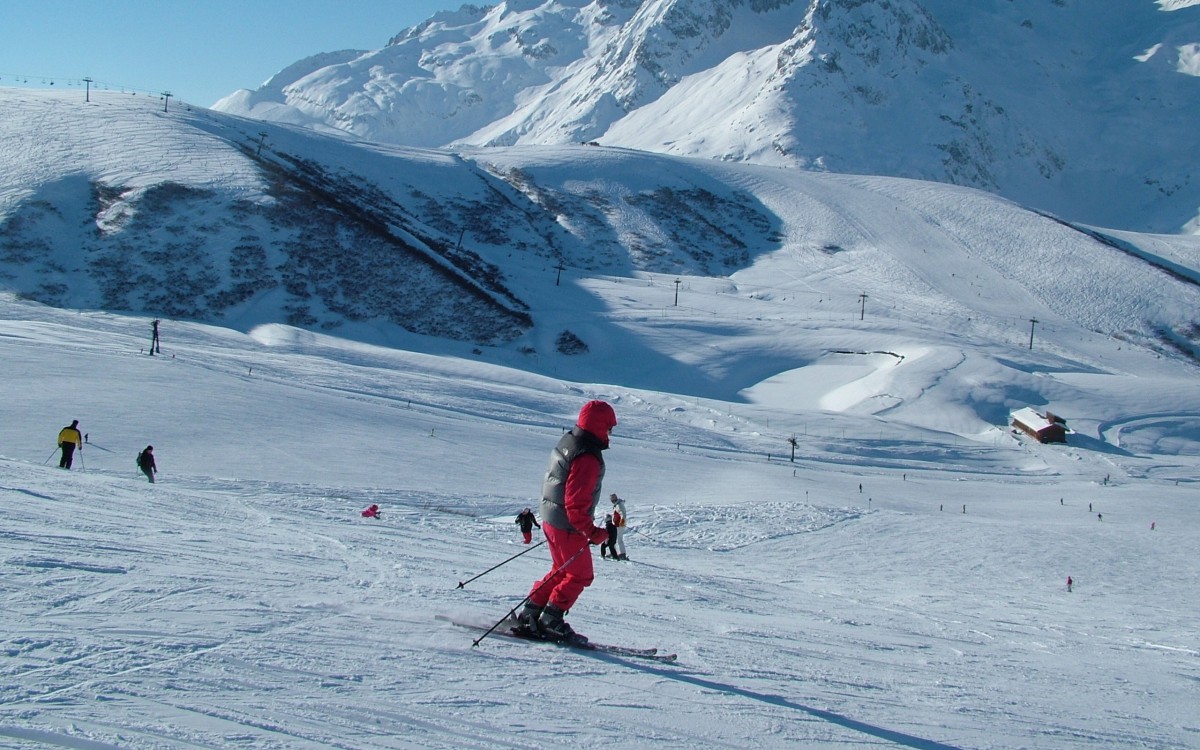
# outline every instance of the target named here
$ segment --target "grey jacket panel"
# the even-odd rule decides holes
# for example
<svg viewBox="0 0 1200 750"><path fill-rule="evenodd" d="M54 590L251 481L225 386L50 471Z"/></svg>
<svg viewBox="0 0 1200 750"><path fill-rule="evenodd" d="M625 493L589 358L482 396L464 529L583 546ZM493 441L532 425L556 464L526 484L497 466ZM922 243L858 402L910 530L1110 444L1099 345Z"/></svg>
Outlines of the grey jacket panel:
<svg viewBox="0 0 1200 750"><path fill-rule="evenodd" d="M601 451L604 447L599 440L585 430L577 426L562 437L551 453L550 462L543 485L541 507L542 523L563 530L580 532L569 523L565 507L565 486L572 462L579 456L589 452L599 460L600 471L593 493L588 514L592 515L600 499L602 482L605 471L605 464Z"/></svg>

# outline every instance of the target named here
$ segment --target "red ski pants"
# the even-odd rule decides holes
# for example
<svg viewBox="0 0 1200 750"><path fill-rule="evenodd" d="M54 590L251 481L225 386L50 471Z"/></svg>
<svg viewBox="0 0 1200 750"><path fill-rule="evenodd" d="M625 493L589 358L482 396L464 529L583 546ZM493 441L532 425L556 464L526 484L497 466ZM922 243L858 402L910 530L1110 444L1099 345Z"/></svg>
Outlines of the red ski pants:
<svg viewBox="0 0 1200 750"><path fill-rule="evenodd" d="M562 530L543 523L543 532L547 539L553 566L551 572L535 583L528 599L535 605L543 608L548 602L564 611L569 611L585 588L594 581L593 562L588 539L578 532Z"/></svg>

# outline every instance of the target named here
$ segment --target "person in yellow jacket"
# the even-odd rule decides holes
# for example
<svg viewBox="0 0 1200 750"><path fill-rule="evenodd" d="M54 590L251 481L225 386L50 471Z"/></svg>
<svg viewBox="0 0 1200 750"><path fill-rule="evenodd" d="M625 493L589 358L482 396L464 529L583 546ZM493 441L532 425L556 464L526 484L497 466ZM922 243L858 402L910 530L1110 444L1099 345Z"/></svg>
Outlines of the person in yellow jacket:
<svg viewBox="0 0 1200 750"><path fill-rule="evenodd" d="M58 436L58 444L62 451L62 455L59 463L60 468L69 469L71 468L74 453L77 447L82 452L83 442L83 438L81 432L78 428L78 420L73 420L71 424L61 430Z"/></svg>

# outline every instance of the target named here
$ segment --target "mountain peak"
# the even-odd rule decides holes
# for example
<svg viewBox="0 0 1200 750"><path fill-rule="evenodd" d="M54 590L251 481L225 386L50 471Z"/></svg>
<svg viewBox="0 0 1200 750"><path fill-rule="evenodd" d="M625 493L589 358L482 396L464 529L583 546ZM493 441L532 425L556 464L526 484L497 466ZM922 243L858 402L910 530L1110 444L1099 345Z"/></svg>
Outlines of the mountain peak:
<svg viewBox="0 0 1200 750"><path fill-rule="evenodd" d="M1200 113L1194 94L1200 14L1192 0L1057 2L1029 7L991 0L965 7L956 0L510 0L493 5L467 5L400 33L381 50L302 61L252 93L223 99L218 110L346 132L368 140L422 147L535 145L588 142L690 156L805 168L929 179L978 187L1074 220L1145 231L1178 232L1197 217L1197 190L1190 166L1200 138L1190 125Z"/></svg>

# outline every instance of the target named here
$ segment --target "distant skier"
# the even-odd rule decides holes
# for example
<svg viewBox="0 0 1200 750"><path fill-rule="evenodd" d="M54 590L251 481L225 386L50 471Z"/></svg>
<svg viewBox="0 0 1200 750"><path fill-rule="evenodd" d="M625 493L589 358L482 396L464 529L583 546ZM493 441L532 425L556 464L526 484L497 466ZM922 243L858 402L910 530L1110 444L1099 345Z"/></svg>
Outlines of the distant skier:
<svg viewBox="0 0 1200 750"><path fill-rule="evenodd" d="M157 468L153 451L153 446L149 445L138 454L136 461L138 467L148 479L150 483L155 483L155 475Z"/></svg>
<svg viewBox="0 0 1200 750"><path fill-rule="evenodd" d="M582 406L575 426L559 440L551 455L543 486L541 509L542 528L551 552L552 570L534 584L519 618L522 628L552 640L587 640L575 632L563 617L594 578L593 560L587 545L606 542L608 533L595 525L593 515L600 498L605 466L602 451L608 448L610 430L618 424L614 410L605 401L593 400Z"/></svg>
<svg viewBox="0 0 1200 750"><path fill-rule="evenodd" d="M617 530L615 545L613 549L615 559L620 560L628 560L624 539L625 532L627 524L627 517L625 505L623 500L614 493L609 496L613 506L612 518Z"/></svg>
<svg viewBox="0 0 1200 750"><path fill-rule="evenodd" d="M69 470L72 466L74 453L77 448L82 453L83 441L82 434L78 428L79 420L73 420L71 424L61 430L58 436L58 444L62 452L59 467Z"/></svg>
<svg viewBox="0 0 1200 750"><path fill-rule="evenodd" d="M600 554L602 559L607 559L606 550L611 553L611 559L616 560L617 558L616 545L618 529L613 520L612 514L605 514L605 529L608 535L608 540L600 545Z"/></svg>
<svg viewBox="0 0 1200 750"><path fill-rule="evenodd" d="M152 323L152 342L150 348L150 355L154 355L156 353L161 353L159 345L160 344L159 335L159 320L155 319Z"/></svg>
<svg viewBox="0 0 1200 750"><path fill-rule="evenodd" d="M1068 576L1066 583L1067 589L1068 592L1072 592L1073 588L1073 580L1071 576Z"/></svg>
<svg viewBox="0 0 1200 750"><path fill-rule="evenodd" d="M361 516L365 518L370 518L380 520L381 518L381 512L377 504L372 504L361 512Z"/></svg>
<svg viewBox="0 0 1200 750"><path fill-rule="evenodd" d="M535 525L540 529L541 527L531 509L527 507L520 513L516 516L515 523L519 525L523 536L523 544L530 544L532 540L532 529Z"/></svg>

